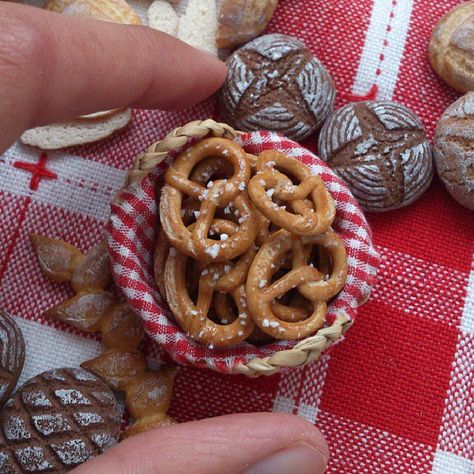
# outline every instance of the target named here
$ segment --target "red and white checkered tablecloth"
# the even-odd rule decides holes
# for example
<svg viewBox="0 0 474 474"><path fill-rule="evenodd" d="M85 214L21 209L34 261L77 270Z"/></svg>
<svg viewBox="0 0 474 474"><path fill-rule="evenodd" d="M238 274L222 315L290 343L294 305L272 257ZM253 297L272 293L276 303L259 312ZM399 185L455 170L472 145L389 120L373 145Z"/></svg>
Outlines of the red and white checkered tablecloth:
<svg viewBox="0 0 474 474"><path fill-rule="evenodd" d="M417 203L398 211L368 216L382 260L378 281L369 302L359 310L357 321L348 333L345 341L314 365L270 377L251 379L184 367L177 377L171 413L179 422L233 412L274 411L295 413L318 425L328 440L332 455L328 471L332 473L413 473L474 474L474 214L455 203L437 180ZM43 311L71 294L67 285L53 284L41 274L27 236L35 232L65 239L85 249L100 239L109 214L109 203L120 186L133 157L172 128L194 119L217 116L214 99L193 108L179 112L135 111L133 124L127 131L101 143L61 152L45 153L16 144L0 158L0 307L17 318L27 341L27 356L22 381L47 368L76 364L102 351L97 338L43 319ZM404 103L421 117L431 138L439 114L459 96L433 74L426 55L431 29L442 14L460 2L456 0L365 0L351 3L346 0L282 0L268 30L293 35L303 40L324 63L336 81L339 107L358 97L390 99ZM150 345L150 356L166 361L165 355ZM143 12L147 1L131 2ZM315 138L306 142L307 147L315 149Z"/></svg>

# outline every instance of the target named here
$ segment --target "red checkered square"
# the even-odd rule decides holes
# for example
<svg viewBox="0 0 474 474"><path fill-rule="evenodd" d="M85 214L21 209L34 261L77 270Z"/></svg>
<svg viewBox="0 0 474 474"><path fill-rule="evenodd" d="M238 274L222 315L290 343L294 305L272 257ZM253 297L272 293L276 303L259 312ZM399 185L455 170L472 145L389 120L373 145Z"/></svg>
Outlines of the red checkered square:
<svg viewBox="0 0 474 474"><path fill-rule="evenodd" d="M278 386L280 375L278 374L260 379L250 378L239 375L230 376L219 374L213 371L205 371L207 376L203 377L203 371L192 367L181 367L176 379L170 415L176 418L180 422L217 416L223 414L271 411Z"/></svg>
<svg viewBox="0 0 474 474"><path fill-rule="evenodd" d="M426 474L430 473L435 450L433 446L427 445L396 435L391 432L378 429L368 424L347 419L322 410L319 415L318 423L330 447L331 457L327 472L335 474L349 473L366 474ZM348 405L354 402L352 394L348 394Z"/></svg>
<svg viewBox="0 0 474 474"><path fill-rule="evenodd" d="M377 281L372 294L373 298L408 314L441 322L452 327L457 327L460 323L464 308L464 303L469 274L465 272L424 260L387 248L379 248L381 259Z"/></svg>
<svg viewBox="0 0 474 474"><path fill-rule="evenodd" d="M420 443L436 446L441 418L443 414L445 394L450 380L450 369L456 346L457 330L441 323L400 312L396 307L383 304L373 298L360 310L361 314L346 338L345 343L332 352L325 386L321 402L321 408L335 415L372 426L404 438L408 438Z"/></svg>
<svg viewBox="0 0 474 474"><path fill-rule="evenodd" d="M456 203L436 179L435 182L421 198L420 200L409 206L389 213L368 214L367 218L374 231L374 239L376 243L436 264L466 272L470 270L472 256L474 252L474 220L470 211Z"/></svg>
<svg viewBox="0 0 474 474"><path fill-rule="evenodd" d="M400 68L399 77L393 100L406 104L420 116L430 137L433 135L437 120L448 104L452 103L459 96L454 90L450 88L435 74L430 65L428 57L428 45L432 30L442 15L459 4L460 0L444 0L437 2L429 0L418 0L413 2L410 30L405 46L405 52Z"/></svg>

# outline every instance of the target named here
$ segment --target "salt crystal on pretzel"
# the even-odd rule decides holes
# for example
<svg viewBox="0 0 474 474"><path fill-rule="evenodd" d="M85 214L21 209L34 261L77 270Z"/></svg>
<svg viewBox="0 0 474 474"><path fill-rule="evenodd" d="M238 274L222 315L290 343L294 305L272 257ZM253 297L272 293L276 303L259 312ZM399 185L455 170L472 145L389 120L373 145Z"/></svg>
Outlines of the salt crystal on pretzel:
<svg viewBox="0 0 474 474"><path fill-rule="evenodd" d="M256 166L259 174L254 176L250 181L248 188L249 195L253 203L266 218L280 227L298 235L316 235L325 231L333 222L335 215L335 205L321 178L312 174L306 165L275 150L269 150L261 153L258 158ZM300 184L294 185L289 177L273 168L277 167L298 179ZM287 205L277 205L271 198L276 198ZM313 206L308 206L304 200L308 198ZM286 206L290 206L292 212L286 211Z"/></svg>
<svg viewBox="0 0 474 474"><path fill-rule="evenodd" d="M345 282L347 274L347 260L344 247L341 241L331 229L321 236L311 238L303 237L292 237L288 231L280 230L269 238L260 248L251 266L246 284L247 298L251 314L258 326L266 333L278 339L295 339L307 336L313 333L324 324L327 308L326 301L337 293ZM283 313L274 310L273 303L293 288L297 288L312 304L312 313L308 318L301 320L286 321L279 318ZM310 243L324 246L332 255L334 262L333 274L327 282L322 279L322 274L315 268L308 265L304 245ZM293 256L292 269L285 275L273 282L272 277L276 270L281 264L281 259L289 250L293 250ZM266 281L262 287L261 281Z"/></svg>
<svg viewBox="0 0 474 474"><path fill-rule="evenodd" d="M166 184L163 188L160 203L160 219L163 229L172 245L184 254L197 259L219 262L237 257L246 251L255 240L256 232L255 214L247 194L239 188L243 182L245 187L250 180L251 168L244 150L232 141L220 138L208 138L185 150L172 164L165 174ZM194 166L214 155L232 164L233 172L231 178L215 180L209 190L201 184L190 179ZM209 238L209 232L217 209L226 207L231 203L244 219L240 225L238 231L227 240L219 242ZM184 223L180 213L184 196L188 196L201 202L199 214L192 231Z"/></svg>

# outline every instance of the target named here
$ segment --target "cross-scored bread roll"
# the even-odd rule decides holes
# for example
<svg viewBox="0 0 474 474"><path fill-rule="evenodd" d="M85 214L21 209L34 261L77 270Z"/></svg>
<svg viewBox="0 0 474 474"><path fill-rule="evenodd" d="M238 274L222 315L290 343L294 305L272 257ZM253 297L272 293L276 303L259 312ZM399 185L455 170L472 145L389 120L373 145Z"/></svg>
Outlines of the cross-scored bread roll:
<svg viewBox="0 0 474 474"><path fill-rule="evenodd" d="M433 30L429 47L429 58L432 66L436 73L453 88L463 93L474 90L474 1L470 1L457 6L442 17Z"/></svg>

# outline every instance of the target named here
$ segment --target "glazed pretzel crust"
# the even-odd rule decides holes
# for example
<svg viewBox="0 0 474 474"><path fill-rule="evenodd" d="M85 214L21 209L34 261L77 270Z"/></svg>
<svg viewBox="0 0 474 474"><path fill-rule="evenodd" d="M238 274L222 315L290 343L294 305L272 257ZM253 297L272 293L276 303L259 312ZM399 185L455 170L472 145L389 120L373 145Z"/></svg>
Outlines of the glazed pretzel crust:
<svg viewBox="0 0 474 474"><path fill-rule="evenodd" d="M319 236L309 237L301 237L295 236L282 229L271 236L260 248L250 269L246 285L249 310L256 323L266 333L278 339L297 339L313 333L323 325L327 308L326 304L327 300L336 294L345 282L347 274L347 262L345 250L342 242L331 229ZM300 319L296 313L294 318L290 319L285 311L286 307L280 305L275 312L274 302L293 288L298 288L302 295L312 303L312 313L306 319ZM323 278L323 274L311 264L307 264L307 252L305 248L308 244L319 245L328 250L334 261L332 272L327 279ZM272 277L286 253L291 249L293 253L292 262L292 269L286 274L272 283Z"/></svg>
<svg viewBox="0 0 474 474"><path fill-rule="evenodd" d="M320 177L312 175L310 171L304 164L277 151L263 151L259 156L256 164L257 172L250 181L248 191L252 201L261 213L273 223L284 229L299 235L316 235L326 230L331 224L335 216L335 207L332 199ZM275 167L282 169L295 177L301 183L295 186L289 177L275 169ZM273 196L287 205L279 205L273 201ZM293 211L289 213L287 206Z"/></svg>
<svg viewBox="0 0 474 474"><path fill-rule="evenodd" d="M246 154L241 147L231 141L219 138L208 138L189 148L176 159L165 174L166 184L163 188L160 204L160 218L162 226L171 244L184 254L197 259L218 262L232 259L244 253L254 242L257 230L253 206L244 190L249 182L251 170ZM204 159L216 156L222 158L232 165L234 173L229 179L218 179L207 189L197 182L191 181L189 177L194 167ZM209 231L217 209L226 207L231 203L240 217L239 230L225 241L217 241L209 238ZM184 224L181 212L184 195L189 196L200 203L199 213L192 231Z"/></svg>

